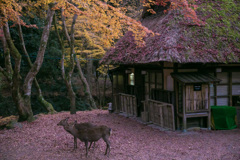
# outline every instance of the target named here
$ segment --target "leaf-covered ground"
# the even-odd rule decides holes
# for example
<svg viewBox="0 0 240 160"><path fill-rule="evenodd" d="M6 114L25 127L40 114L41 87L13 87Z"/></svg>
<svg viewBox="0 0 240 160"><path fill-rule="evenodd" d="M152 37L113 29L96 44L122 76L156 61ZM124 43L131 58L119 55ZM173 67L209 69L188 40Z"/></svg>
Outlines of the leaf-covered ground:
<svg viewBox="0 0 240 160"><path fill-rule="evenodd" d="M240 159L240 129L236 129L228 131L224 130L220 131L209 131L205 130L195 131L190 131L186 133L178 131L164 131L151 127L139 122L134 119L114 114L109 114L107 111L96 110L90 111L79 112L75 115L70 115L68 111L52 115L38 115L38 119L32 123L24 122L21 123L21 127L9 130L5 129L0 131L0 160L62 160L87 159L97 160L101 159L118 160L196 160L219 159L232 160L236 160ZM103 124L109 126L113 131L110 137L111 145L111 152L108 158L104 153L106 145L102 139L97 142L94 150L90 150L88 159L85 157L85 153L84 144L78 140L78 149L73 152L73 137L64 130L62 126L57 126L57 122L69 116L70 116L70 122L76 120L79 122L91 122L95 124Z"/></svg>

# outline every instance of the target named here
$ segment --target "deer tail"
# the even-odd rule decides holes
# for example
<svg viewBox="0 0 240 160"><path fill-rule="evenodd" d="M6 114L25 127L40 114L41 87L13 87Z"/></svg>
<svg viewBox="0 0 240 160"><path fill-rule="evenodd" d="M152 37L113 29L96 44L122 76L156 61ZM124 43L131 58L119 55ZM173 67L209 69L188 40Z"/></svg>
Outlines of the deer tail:
<svg viewBox="0 0 240 160"><path fill-rule="evenodd" d="M112 129L110 127L109 129L109 135L113 134L112 133Z"/></svg>

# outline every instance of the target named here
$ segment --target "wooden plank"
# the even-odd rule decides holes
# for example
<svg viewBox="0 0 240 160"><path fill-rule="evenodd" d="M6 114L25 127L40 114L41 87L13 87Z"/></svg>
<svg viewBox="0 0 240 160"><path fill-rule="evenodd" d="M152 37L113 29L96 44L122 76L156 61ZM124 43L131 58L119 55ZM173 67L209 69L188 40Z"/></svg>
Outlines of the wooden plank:
<svg viewBox="0 0 240 160"><path fill-rule="evenodd" d="M205 108L205 99L206 89L204 84L202 84L201 98L201 102L200 100L201 104L200 110L201 108L201 110Z"/></svg>
<svg viewBox="0 0 240 160"><path fill-rule="evenodd" d="M205 90L204 103L204 108L202 109L208 109L209 108L208 99L210 103L209 95L210 97L209 91L210 93L210 90L209 85L205 85Z"/></svg>
<svg viewBox="0 0 240 160"><path fill-rule="evenodd" d="M183 94L182 92L183 96L182 94L183 100L183 130L186 131L187 125L187 124L186 121L187 123L186 118L186 104L185 106L186 102L186 88L185 87L187 86L183 85Z"/></svg>
<svg viewBox="0 0 240 160"><path fill-rule="evenodd" d="M123 95L124 103L124 107L123 105L124 109L125 114L127 111L127 101L126 96Z"/></svg>
<svg viewBox="0 0 240 160"><path fill-rule="evenodd" d="M172 125L173 129L172 127L173 131L175 131L175 120L174 116L175 118L174 113L174 107L175 106L171 105L172 119Z"/></svg>
<svg viewBox="0 0 240 160"><path fill-rule="evenodd" d="M120 112L123 112L123 107L122 109L123 104L123 100L121 94L119 94L120 100Z"/></svg>
<svg viewBox="0 0 240 160"><path fill-rule="evenodd" d="M168 105L163 106L165 107L165 117L166 115L165 123L166 121L165 126L167 128L169 128L169 122L170 124L169 118L169 114Z"/></svg>
<svg viewBox="0 0 240 160"><path fill-rule="evenodd" d="M129 113L132 117L133 115L133 107L132 98L133 100L132 96L130 97L129 98Z"/></svg>
<svg viewBox="0 0 240 160"><path fill-rule="evenodd" d="M125 100L123 95L121 95L122 101L122 112L125 112Z"/></svg>
<svg viewBox="0 0 240 160"><path fill-rule="evenodd" d="M127 106L127 112L130 117L131 113L131 100L130 102L131 97L127 96L127 100L128 106L127 104L128 108Z"/></svg>
<svg viewBox="0 0 240 160"><path fill-rule="evenodd" d="M136 109L137 111L135 100L136 102L136 98L134 96L132 100L133 100L133 115L136 116L137 116L137 112Z"/></svg>
<svg viewBox="0 0 240 160"><path fill-rule="evenodd" d="M133 97L133 115L136 116L137 116L137 112L136 109L137 111L136 101L135 103L136 99L137 98Z"/></svg>
<svg viewBox="0 0 240 160"><path fill-rule="evenodd" d="M159 126L161 124L159 123L160 121L159 109L161 108L161 104L160 103L156 103L155 113L156 117L156 122Z"/></svg>
<svg viewBox="0 0 240 160"><path fill-rule="evenodd" d="M195 106L195 102L194 104L195 100L194 102L195 99L193 87L193 85L191 85L189 86L190 92L189 91L190 96L189 94L190 99L189 97L190 101L190 106L188 111L190 111L194 110Z"/></svg>
<svg viewBox="0 0 240 160"><path fill-rule="evenodd" d="M178 89L179 91L178 83L175 79L174 81L175 91L175 96L176 104L175 102L176 106L176 110L177 122L177 129L180 129L180 119L178 115L179 111L179 97L178 93L179 95L178 91L179 93Z"/></svg>
<svg viewBox="0 0 240 160"><path fill-rule="evenodd" d="M229 79L228 84L229 92L228 90L229 98L229 104L228 102L229 106L232 106L232 72L228 72Z"/></svg>
<svg viewBox="0 0 240 160"><path fill-rule="evenodd" d="M163 106L162 104L159 110L159 114L160 116L159 120L160 122L159 123L161 127L165 127L163 125Z"/></svg>
<svg viewBox="0 0 240 160"><path fill-rule="evenodd" d="M173 128L173 126L171 125L173 125L172 121L173 123L172 114L173 114L171 108L172 110L170 103L168 106L168 113L169 125L168 123L169 127L169 128Z"/></svg>
<svg viewBox="0 0 240 160"><path fill-rule="evenodd" d="M191 106L190 100L191 102L191 96L190 87L188 84L186 87L186 111L189 111Z"/></svg>
<svg viewBox="0 0 240 160"><path fill-rule="evenodd" d="M164 113L163 111L164 114L164 126L167 127L169 122L168 114L167 105L164 105L163 108Z"/></svg>
<svg viewBox="0 0 240 160"><path fill-rule="evenodd" d="M202 107L202 102L203 98L202 95L202 91L196 91L196 93L197 99L196 97L197 101L197 104L196 109L193 110L201 110L203 106Z"/></svg>
<svg viewBox="0 0 240 160"><path fill-rule="evenodd" d="M151 111L151 121L154 122L154 103L152 101L150 109Z"/></svg>
<svg viewBox="0 0 240 160"><path fill-rule="evenodd" d="M195 108L196 111L198 108L197 104L198 106L197 101L198 96L196 91L193 92L194 98L193 96L194 103L194 107L192 108ZM190 110L193 111L195 109Z"/></svg>
<svg viewBox="0 0 240 160"><path fill-rule="evenodd" d="M210 87L211 86L207 85L208 89L208 114L209 112L208 117L208 129L211 130L211 113L210 100Z"/></svg>
<svg viewBox="0 0 240 160"><path fill-rule="evenodd" d="M152 121L152 102L148 101L148 105L149 113L149 121Z"/></svg>

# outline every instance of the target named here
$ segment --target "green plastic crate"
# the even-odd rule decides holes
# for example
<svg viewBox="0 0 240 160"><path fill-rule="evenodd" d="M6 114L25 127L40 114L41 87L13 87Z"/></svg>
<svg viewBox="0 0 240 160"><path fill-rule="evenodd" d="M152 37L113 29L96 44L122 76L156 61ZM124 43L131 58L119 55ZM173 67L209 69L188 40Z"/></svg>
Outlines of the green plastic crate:
<svg viewBox="0 0 240 160"><path fill-rule="evenodd" d="M233 129L237 127L236 122L236 109L235 107L227 106L211 106L212 121L212 125L213 129L226 130L228 130Z"/></svg>

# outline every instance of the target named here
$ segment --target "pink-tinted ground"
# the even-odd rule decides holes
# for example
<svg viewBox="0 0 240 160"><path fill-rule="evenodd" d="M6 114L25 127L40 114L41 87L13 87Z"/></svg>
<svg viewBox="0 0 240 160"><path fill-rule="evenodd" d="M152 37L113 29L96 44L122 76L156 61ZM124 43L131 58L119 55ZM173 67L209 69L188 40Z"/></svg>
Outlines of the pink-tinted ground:
<svg viewBox="0 0 240 160"><path fill-rule="evenodd" d="M118 160L204 160L213 160L217 159L222 160L240 160L240 129L220 131L190 131L186 133L178 131L163 131L143 124L133 119L114 114L108 114L107 111L96 110L92 111L78 112L76 115L71 115L67 112L64 112L52 115L39 115L37 120L31 123L25 122L22 123L22 128L17 128L9 130L0 130L0 160L61 160L88 159L97 160L101 159ZM70 118L69 122L76 120L79 122L91 122L95 124L103 124L109 126L113 131L110 137L111 145L111 152L108 158L104 153L106 145L102 139L97 142L94 150L90 150L88 158L85 157L85 151L84 144L78 140L78 149L73 152L73 137L62 128L64 127L56 125L59 121L69 116Z"/></svg>

